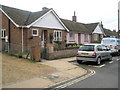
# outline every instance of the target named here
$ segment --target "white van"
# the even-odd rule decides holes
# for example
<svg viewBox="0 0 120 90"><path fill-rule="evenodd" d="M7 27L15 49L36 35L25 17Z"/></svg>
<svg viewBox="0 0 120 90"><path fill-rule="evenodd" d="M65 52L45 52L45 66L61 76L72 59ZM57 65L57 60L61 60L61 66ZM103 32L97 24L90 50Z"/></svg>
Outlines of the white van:
<svg viewBox="0 0 120 90"><path fill-rule="evenodd" d="M108 47L111 49L112 53L116 55L120 55L120 39L116 38L103 38L101 42L102 45L110 46Z"/></svg>

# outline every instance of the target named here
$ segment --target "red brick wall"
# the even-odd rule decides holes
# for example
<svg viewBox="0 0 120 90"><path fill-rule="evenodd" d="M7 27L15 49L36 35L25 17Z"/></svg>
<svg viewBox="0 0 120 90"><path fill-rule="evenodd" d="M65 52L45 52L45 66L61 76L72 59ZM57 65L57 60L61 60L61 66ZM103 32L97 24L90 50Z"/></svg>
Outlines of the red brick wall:
<svg viewBox="0 0 120 90"><path fill-rule="evenodd" d="M57 45L53 42L52 44L50 41L50 33L54 33L54 29L55 31L56 29L40 28L36 27L32 27L29 29L24 29L25 32L23 32L28 34L26 35L25 33L24 38L24 44L30 46L38 48L36 49L38 50L34 52L34 54L36 58L40 57L40 51L39 51L41 48L41 42L42 32L45 30L47 30L47 34L46 37L47 41L45 42L47 42L46 47L47 47L47 51L48 53L52 51L50 51L51 49L50 48L55 46L53 45ZM59 30L62 31L62 42L61 46L64 47L66 43L64 42L66 39L66 31L64 30ZM33 38L32 39L28 39L32 36L32 28L37 28L39 32L38 36L33 36Z"/></svg>
<svg viewBox="0 0 120 90"><path fill-rule="evenodd" d="M49 61L51 59L56 59L68 57L76 56L77 54L78 49L70 49L66 50L54 51L53 53L49 53L48 56Z"/></svg>
<svg viewBox="0 0 120 90"><path fill-rule="evenodd" d="M22 48L21 50L22 36L21 28L16 27L10 20L10 42L8 43L11 43L10 48L12 49L11 52L12 50L21 52ZM9 26L9 20L2 12L2 29L6 29L5 35L8 36L9 34L8 35L9 30L8 32ZM5 42L5 40L3 40L1 41Z"/></svg>

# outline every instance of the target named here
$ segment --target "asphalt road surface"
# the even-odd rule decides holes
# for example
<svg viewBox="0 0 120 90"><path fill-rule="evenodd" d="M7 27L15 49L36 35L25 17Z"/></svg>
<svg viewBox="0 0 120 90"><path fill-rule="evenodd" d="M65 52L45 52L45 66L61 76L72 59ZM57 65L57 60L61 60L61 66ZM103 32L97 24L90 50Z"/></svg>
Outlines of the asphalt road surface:
<svg viewBox="0 0 120 90"><path fill-rule="evenodd" d="M116 56L118 57L113 57L113 61L107 61L109 60L102 61L101 65L96 65L96 63L90 62L84 62L81 64L79 64L75 61L69 63L71 63L84 68L86 69L90 69L95 71L95 74L82 80L81 81L81 78L79 82L77 79L71 82L70 80L69 84L65 84L69 82L67 82L58 86L57 87L60 87L58 89L62 90L63 87L63 89L66 88L118 88L118 71L120 68L118 64L119 61L120 63L120 57ZM56 88L56 87L55 85L54 88Z"/></svg>

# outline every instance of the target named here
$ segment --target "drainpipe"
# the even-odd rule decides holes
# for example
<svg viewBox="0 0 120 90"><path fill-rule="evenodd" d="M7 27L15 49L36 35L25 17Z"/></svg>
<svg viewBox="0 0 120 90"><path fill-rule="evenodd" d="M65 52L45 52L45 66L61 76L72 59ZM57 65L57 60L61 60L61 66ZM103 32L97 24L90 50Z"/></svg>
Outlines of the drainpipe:
<svg viewBox="0 0 120 90"><path fill-rule="evenodd" d="M22 27L22 54L24 50L23 47L23 25Z"/></svg>
<svg viewBox="0 0 120 90"><path fill-rule="evenodd" d="M118 10L118 38L120 38L120 34L119 25L120 23L119 18L120 20L119 13L119 8Z"/></svg>

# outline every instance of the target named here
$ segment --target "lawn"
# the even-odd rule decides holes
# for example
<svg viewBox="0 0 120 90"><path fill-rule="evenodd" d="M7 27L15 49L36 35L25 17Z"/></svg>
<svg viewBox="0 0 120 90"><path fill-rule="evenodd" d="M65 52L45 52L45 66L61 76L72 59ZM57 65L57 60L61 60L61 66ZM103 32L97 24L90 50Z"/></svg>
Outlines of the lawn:
<svg viewBox="0 0 120 90"><path fill-rule="evenodd" d="M6 54L2 54L2 81L3 85L10 84L10 83L14 83L25 80L30 79L36 77L38 77L46 75L52 73L56 71L56 69L52 67L40 64L38 64L34 62L30 61L26 59L18 58L14 56L11 56Z"/></svg>

